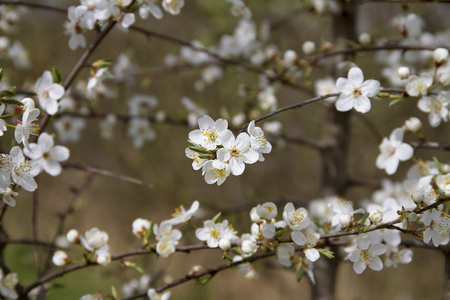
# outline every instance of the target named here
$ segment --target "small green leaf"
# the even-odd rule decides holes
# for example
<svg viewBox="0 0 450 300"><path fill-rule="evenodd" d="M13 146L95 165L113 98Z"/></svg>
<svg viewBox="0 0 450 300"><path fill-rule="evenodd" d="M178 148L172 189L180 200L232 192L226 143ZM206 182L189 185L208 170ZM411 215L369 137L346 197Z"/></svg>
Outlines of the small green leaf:
<svg viewBox="0 0 450 300"><path fill-rule="evenodd" d="M53 82L56 83L60 84L61 82L61 75L59 69L55 67L52 67L52 72Z"/></svg>
<svg viewBox="0 0 450 300"><path fill-rule="evenodd" d="M206 277L198 278L197 280L197 284L200 285L205 285L213 278L210 276Z"/></svg>
<svg viewBox="0 0 450 300"><path fill-rule="evenodd" d="M347 46L354 49L361 49L362 47L362 46L355 42L347 39L339 38L339 41L343 43Z"/></svg>
<svg viewBox="0 0 450 300"><path fill-rule="evenodd" d="M362 224L365 222L369 215L369 213L367 213L363 215L357 222L357 224L361 225Z"/></svg>
<svg viewBox="0 0 450 300"><path fill-rule="evenodd" d="M114 299L118 298L117 290L116 290L115 286L112 286L111 289L111 293L114 298Z"/></svg>
<svg viewBox="0 0 450 300"><path fill-rule="evenodd" d="M12 86L14 87L12 87L7 91L11 94L15 94L16 88L16 86Z"/></svg>
<svg viewBox="0 0 450 300"><path fill-rule="evenodd" d="M23 106L24 104L21 102L17 100L10 98L2 98L0 101L3 103L7 104L11 104L19 106Z"/></svg>
<svg viewBox="0 0 450 300"><path fill-rule="evenodd" d="M199 153L206 154L210 153L209 152L209 151L201 147L189 146L188 147L189 149Z"/></svg>
<svg viewBox="0 0 450 300"><path fill-rule="evenodd" d="M441 174L444 173L442 169L442 167L438 159L434 156L433 155L433 160L435 163L438 169L438 170Z"/></svg>
<svg viewBox="0 0 450 300"><path fill-rule="evenodd" d="M297 282L301 282L300 281L302 278L304 274L304 268L302 264L299 264L296 271L296 278Z"/></svg>
<svg viewBox="0 0 450 300"><path fill-rule="evenodd" d="M330 259L334 258L335 257L333 252L329 250L323 249L318 249L319 252L323 255Z"/></svg>
<svg viewBox="0 0 450 300"><path fill-rule="evenodd" d="M126 266L131 268L142 274L144 274L144 270L139 266L135 263L129 261L125 261L123 264Z"/></svg>
<svg viewBox="0 0 450 300"><path fill-rule="evenodd" d="M222 212L219 212L219 213L215 215L212 219L213 222L216 223L217 223L222 214Z"/></svg>
<svg viewBox="0 0 450 300"><path fill-rule="evenodd" d="M391 107L401 102L402 100L403 102L403 98L400 98L392 100L389 104L389 107Z"/></svg>
<svg viewBox="0 0 450 300"><path fill-rule="evenodd" d="M2 80L4 75L3 70L4 69L0 68L0 80Z"/></svg>
<svg viewBox="0 0 450 300"><path fill-rule="evenodd" d="M101 69L110 66L112 64L112 60L110 59L101 59L92 63L92 67L94 67L96 69Z"/></svg>
<svg viewBox="0 0 450 300"><path fill-rule="evenodd" d="M390 94L382 92L379 93L375 96L378 98L386 98L390 97Z"/></svg>

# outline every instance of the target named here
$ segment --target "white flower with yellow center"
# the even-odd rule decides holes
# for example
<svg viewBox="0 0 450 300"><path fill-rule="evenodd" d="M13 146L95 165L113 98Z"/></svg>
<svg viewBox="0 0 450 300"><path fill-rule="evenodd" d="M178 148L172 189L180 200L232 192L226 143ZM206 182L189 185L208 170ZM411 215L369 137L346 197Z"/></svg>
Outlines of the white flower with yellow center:
<svg viewBox="0 0 450 300"><path fill-rule="evenodd" d="M38 135L39 129L39 125L33 122L38 120L37 119L40 113L39 109L36 108L26 109L22 117L21 121L17 120L16 123L17 123L14 135L15 135L15 139L18 144L23 143L24 147L31 151L28 141L30 135Z"/></svg>
<svg viewBox="0 0 450 300"><path fill-rule="evenodd" d="M189 210L186 210L183 205L180 205L180 206L175 212L172 216L173 218L169 221L173 224L179 224L187 222L191 219L194 214L199 208L199 203L198 201L194 201Z"/></svg>
<svg viewBox="0 0 450 300"><path fill-rule="evenodd" d="M198 119L199 129L194 130L189 133L189 139L192 143L197 144L203 147L207 150L214 150L217 146L221 144L221 138L220 134L227 129L228 123L225 119L219 119L215 121L207 115L206 115Z"/></svg>
<svg viewBox="0 0 450 300"><path fill-rule="evenodd" d="M408 78L408 82L406 85L405 89L409 96L413 96L426 95L428 94L428 88L432 85L433 81L433 80L432 76L428 73L424 73L419 77L415 75L413 75Z"/></svg>
<svg viewBox="0 0 450 300"><path fill-rule="evenodd" d="M11 149L10 155L13 157L13 165L11 174L14 182L19 185L26 190L32 192L38 187L33 177L37 176L40 171L39 167L33 162L25 159L24 154L23 156L22 149L18 146L16 146Z"/></svg>
<svg viewBox="0 0 450 300"><path fill-rule="evenodd" d="M232 241L235 240L235 232L231 225L228 225L228 221L225 220L221 223L215 223L211 220L204 221L204 227L197 229L195 234L198 239L202 241L206 241L208 247L213 248L217 248L221 239L224 239Z"/></svg>
<svg viewBox="0 0 450 300"><path fill-rule="evenodd" d="M438 127L441 123L441 121L447 122L448 120L450 101L450 94L445 91L441 91L438 95L432 95L425 97L421 98L418 103L418 108L422 111L429 114L429 122L432 127Z"/></svg>
<svg viewBox="0 0 450 300"><path fill-rule="evenodd" d="M219 187L226 179L230 174L231 172L230 165L226 163L221 162L217 160L211 161L213 160L209 160L203 165L203 169L202 169L206 183L208 184L212 184L216 183Z"/></svg>
<svg viewBox="0 0 450 300"><path fill-rule="evenodd" d="M384 138L382 142L379 147L381 153L377 156L376 165L379 169L384 169L387 174L391 175L395 173L398 167L400 161L404 161L408 160L413 157L414 150L409 144L403 143L404 130L401 128L396 128L391 134L389 138Z"/></svg>
<svg viewBox="0 0 450 300"><path fill-rule="evenodd" d="M177 15L180 13L181 9L184 5L184 0L163 0L162 3L163 8L168 12L173 15Z"/></svg>
<svg viewBox="0 0 450 300"><path fill-rule="evenodd" d="M350 254L349 260L353 262L353 268L356 273L360 274L368 267L375 271L379 271L383 268L383 264L379 256L385 253L387 248L384 244L378 243L372 244L369 235L359 235L356 240L357 248Z"/></svg>
<svg viewBox="0 0 450 300"><path fill-rule="evenodd" d="M263 153L270 153L272 149L272 145L268 142L265 136L264 132L260 127L256 127L255 125L255 121L254 120L249 123L247 130L250 137L250 144L252 149L256 150L259 154L258 162L259 161L264 161Z"/></svg>
<svg viewBox="0 0 450 300"><path fill-rule="evenodd" d="M291 237L292 239L295 243L296 244L300 246L305 246L304 252L306 256L309 260L313 262L319 259L320 255L319 251L315 248L314 248L319 241L320 239L320 234L315 232L311 230L305 230L304 232L300 231L292 231L291 233Z"/></svg>
<svg viewBox="0 0 450 300"><path fill-rule="evenodd" d="M283 214L283 218L287 225L293 230L301 230L306 228L310 224L310 220L308 216L308 211L304 208L300 208L296 210L295 209L294 205L291 203L289 203L285 206Z"/></svg>
<svg viewBox="0 0 450 300"><path fill-rule="evenodd" d="M371 103L369 97L374 97L380 92L380 82L376 80L368 80L364 81L364 76L362 70L356 67L352 67L348 73L348 78L339 77L336 83L336 90L341 93L335 104L337 111L348 111L354 108L357 112L366 113L371 109Z"/></svg>
<svg viewBox="0 0 450 300"><path fill-rule="evenodd" d="M258 160L259 156L258 152L250 147L250 138L248 134L244 133L239 134L236 139L231 131L227 130L222 134L221 138L223 147L217 151L217 159L224 163L228 163L230 167L231 173L236 176L240 175L244 172L245 168L245 164L253 164Z"/></svg>

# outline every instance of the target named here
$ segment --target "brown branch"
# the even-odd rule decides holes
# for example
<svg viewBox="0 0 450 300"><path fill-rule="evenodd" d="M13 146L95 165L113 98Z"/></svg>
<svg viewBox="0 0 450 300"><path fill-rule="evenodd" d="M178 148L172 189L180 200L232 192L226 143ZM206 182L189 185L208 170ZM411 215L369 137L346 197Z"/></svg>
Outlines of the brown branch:
<svg viewBox="0 0 450 300"><path fill-rule="evenodd" d="M131 177L119 174L114 173L106 170L101 169L88 166L84 166L80 164L74 163L62 163L62 167L65 168L69 168L81 170L93 174L101 175L118 179L127 182L152 188L153 188L153 185L145 182L141 180Z"/></svg>
<svg viewBox="0 0 450 300"><path fill-rule="evenodd" d="M450 145L436 142L409 142L409 143L413 148L417 149L421 148L434 149L445 151L450 151Z"/></svg>
<svg viewBox="0 0 450 300"><path fill-rule="evenodd" d="M39 9L43 9L48 11L52 11L63 14L67 14L67 9L57 7L45 4L38 3L25 1L11 0L0 0L0 4L10 5L14 5L25 6L34 8Z"/></svg>

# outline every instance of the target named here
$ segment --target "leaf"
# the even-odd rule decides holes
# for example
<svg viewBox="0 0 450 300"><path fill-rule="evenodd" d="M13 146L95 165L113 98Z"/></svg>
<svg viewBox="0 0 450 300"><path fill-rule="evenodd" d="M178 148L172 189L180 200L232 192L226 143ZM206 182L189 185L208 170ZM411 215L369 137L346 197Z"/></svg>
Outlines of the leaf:
<svg viewBox="0 0 450 300"><path fill-rule="evenodd" d="M139 266L135 263L128 261L126 261L122 264L133 269L142 274L144 274L144 270Z"/></svg>
<svg viewBox="0 0 450 300"><path fill-rule="evenodd" d="M401 102L402 100L403 102L403 98L400 98L392 100L389 104L389 107L391 107Z"/></svg>
<svg viewBox="0 0 450 300"><path fill-rule="evenodd" d="M117 290L116 290L115 286L112 286L111 289L111 293L114 298L114 299L118 298Z"/></svg>
<svg viewBox="0 0 450 300"><path fill-rule="evenodd" d="M200 278L197 279L197 284L200 285L205 285L213 278L210 276L206 277Z"/></svg>
<svg viewBox="0 0 450 300"><path fill-rule="evenodd" d="M319 252L323 255L330 259L334 258L335 256L334 257L334 252L330 251L331 250L322 249L318 249Z"/></svg>
<svg viewBox="0 0 450 300"><path fill-rule="evenodd" d="M434 156L433 155L433 160L435 163L437 167L439 172L442 174L444 173L442 169L442 167L438 159Z"/></svg>
<svg viewBox="0 0 450 300"><path fill-rule="evenodd" d="M55 67L52 67L52 74L53 82L56 83L60 84L61 82L61 75L59 69Z"/></svg>
<svg viewBox="0 0 450 300"><path fill-rule="evenodd" d="M201 147L192 146L188 146L189 149L196 152L203 154L206 154L211 153L209 151Z"/></svg>
<svg viewBox="0 0 450 300"><path fill-rule="evenodd" d="M11 104L19 106L23 106L24 104L21 102L17 100L10 98L4 98L0 100L3 103L7 104Z"/></svg>
<svg viewBox="0 0 450 300"><path fill-rule="evenodd" d="M361 225L362 224L365 222L369 215L369 213L367 213L363 215L357 222L357 224Z"/></svg>
<svg viewBox="0 0 450 300"><path fill-rule="evenodd" d="M221 216L222 212L219 212L219 213L215 215L212 219L213 222L216 223L217 223L219 219Z"/></svg>
<svg viewBox="0 0 450 300"><path fill-rule="evenodd" d="M297 266L296 274L296 278L297 282L301 282L300 281L302 278L304 274L305 270L302 264L299 264L298 268Z"/></svg>

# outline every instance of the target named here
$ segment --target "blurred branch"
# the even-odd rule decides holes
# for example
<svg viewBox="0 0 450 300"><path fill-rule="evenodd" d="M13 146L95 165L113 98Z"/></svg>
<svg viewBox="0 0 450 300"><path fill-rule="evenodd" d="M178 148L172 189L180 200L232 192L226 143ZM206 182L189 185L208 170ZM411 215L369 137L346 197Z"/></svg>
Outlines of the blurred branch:
<svg viewBox="0 0 450 300"><path fill-rule="evenodd" d="M51 243L43 241L31 239L11 238L6 238L8 239L4 239L0 240L0 244L4 245L15 244L33 245L37 245L43 247L54 247L55 249L56 245L53 243Z"/></svg>
<svg viewBox="0 0 450 300"><path fill-rule="evenodd" d="M387 3L395 3L399 4L410 3L450 3L450 0L351 0L349 1L358 4L373 3L378 2L378 3L382 2Z"/></svg>
<svg viewBox="0 0 450 300"><path fill-rule="evenodd" d="M0 4L11 5L15 5L26 6L38 9L44 9L42 10L52 11L64 14L67 14L67 9L61 8L58 7L45 4L32 2L25 1L11 0L0 0Z"/></svg>
<svg viewBox="0 0 450 300"><path fill-rule="evenodd" d="M444 144L436 142L409 142L410 145L416 149L421 148L435 149L445 151L450 151L450 145L448 144Z"/></svg>
<svg viewBox="0 0 450 300"><path fill-rule="evenodd" d="M82 164L72 163L62 163L63 168L69 168L81 170L93 174L101 175L118 179L127 182L152 188L153 188L153 185L138 179L123 175L114 173L109 171L92 167L86 166L80 165Z"/></svg>

